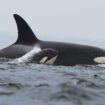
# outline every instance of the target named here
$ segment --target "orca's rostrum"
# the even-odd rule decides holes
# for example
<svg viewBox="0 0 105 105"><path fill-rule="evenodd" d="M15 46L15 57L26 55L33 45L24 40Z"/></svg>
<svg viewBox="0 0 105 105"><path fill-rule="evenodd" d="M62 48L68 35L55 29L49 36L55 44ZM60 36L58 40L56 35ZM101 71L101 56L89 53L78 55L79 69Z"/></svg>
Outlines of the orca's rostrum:
<svg viewBox="0 0 105 105"><path fill-rule="evenodd" d="M60 65L69 66L81 64L85 64L92 65L101 64L105 63L105 50L103 49L91 46L82 45L69 43L54 42L46 41L39 40L35 35L29 26L23 18L16 14L14 14L14 17L16 21L17 25L18 32L18 36L17 41L13 44L1 50L0 51L0 57L11 58L15 59L16 58L21 58L22 56L26 56L26 54L31 52L34 48L35 51L34 52L35 57L33 56L35 59L31 59L34 61L34 60L36 61L36 56L37 54L38 58L43 57L40 59L38 59L37 63L41 63L40 62L49 64ZM48 52L48 54L44 56L41 56L46 52ZM51 49L51 56L49 60L50 52L49 54L49 52ZM53 57L54 52L56 52L56 53ZM46 63L49 61L51 62L49 63ZM55 58L54 61L53 59L54 58ZM50 61L52 61L53 60L53 62ZM39 49L41 50L38 50Z"/></svg>

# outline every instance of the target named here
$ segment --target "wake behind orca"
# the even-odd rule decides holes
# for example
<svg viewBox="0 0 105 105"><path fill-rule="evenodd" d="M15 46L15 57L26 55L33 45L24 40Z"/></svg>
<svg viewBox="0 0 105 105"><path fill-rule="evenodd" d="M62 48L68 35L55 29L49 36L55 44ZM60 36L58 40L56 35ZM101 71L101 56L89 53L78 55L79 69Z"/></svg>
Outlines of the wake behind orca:
<svg viewBox="0 0 105 105"><path fill-rule="evenodd" d="M23 18L18 15L15 14L14 17L17 24L18 32L18 37L16 42L8 47L4 48L5 49L0 50L0 57L11 58L18 58L23 56L28 53L34 48L36 47L35 52L38 50L36 46L39 46L41 52L42 51L46 49L51 49L58 52L58 56L56 58L53 63L55 65L59 65L70 66L82 64L94 65L102 63L105 63L105 50L103 49L91 46L82 45L69 43L54 42L44 41L39 40L34 34L30 27L29 26ZM45 50L48 51L50 50ZM45 63L44 61L43 63Z"/></svg>

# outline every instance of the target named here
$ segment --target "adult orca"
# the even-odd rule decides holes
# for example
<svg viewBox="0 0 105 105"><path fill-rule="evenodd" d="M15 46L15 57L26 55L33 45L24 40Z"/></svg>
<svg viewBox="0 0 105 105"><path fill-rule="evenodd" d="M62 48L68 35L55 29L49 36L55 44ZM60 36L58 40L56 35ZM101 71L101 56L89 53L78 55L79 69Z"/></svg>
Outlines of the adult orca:
<svg viewBox="0 0 105 105"><path fill-rule="evenodd" d="M14 13L14 17L17 24L18 33L18 37L16 41L16 42L9 46L1 50L0 51L0 57L11 58L17 58L24 55L25 54L31 50L32 50L38 40L37 39L32 31L28 25L22 18L15 14Z"/></svg>
<svg viewBox="0 0 105 105"><path fill-rule="evenodd" d="M40 40L36 37L31 29L24 19L23 19L18 15L15 14L14 17L16 21L18 29L18 38L16 42L10 46L1 50L0 53L0 57L12 58L16 58L20 57L24 55L30 51L35 47L38 46L39 49L41 50L49 48L57 51L58 53L58 55L56 59L53 63L54 65L58 65L71 66L80 64L97 65L95 64L105 63L105 50L103 49L92 46L80 45L79 44L67 43L56 42L42 41ZM37 52L37 49L36 50Z"/></svg>

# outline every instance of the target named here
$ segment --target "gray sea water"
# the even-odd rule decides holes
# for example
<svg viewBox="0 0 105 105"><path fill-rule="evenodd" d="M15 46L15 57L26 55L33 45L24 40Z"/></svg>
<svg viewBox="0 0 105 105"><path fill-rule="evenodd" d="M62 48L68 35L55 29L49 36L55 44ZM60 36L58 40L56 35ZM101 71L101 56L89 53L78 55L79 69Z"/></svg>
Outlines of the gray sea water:
<svg viewBox="0 0 105 105"><path fill-rule="evenodd" d="M5 60L1 60L0 63L0 105L105 105L105 69L104 67L94 66L85 65L81 66L77 65L78 66L56 66L37 64L32 63L28 64L10 64Z"/></svg>

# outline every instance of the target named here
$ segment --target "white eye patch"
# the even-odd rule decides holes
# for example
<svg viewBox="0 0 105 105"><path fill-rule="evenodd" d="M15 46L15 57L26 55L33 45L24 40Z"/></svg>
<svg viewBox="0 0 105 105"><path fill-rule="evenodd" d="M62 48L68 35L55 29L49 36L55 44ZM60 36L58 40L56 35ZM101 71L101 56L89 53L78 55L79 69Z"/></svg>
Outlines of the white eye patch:
<svg viewBox="0 0 105 105"><path fill-rule="evenodd" d="M56 56L48 60L47 60L48 59L48 57L45 57L41 59L39 63L43 63L43 64L54 64L54 62L55 62L58 56ZM47 60L47 61L46 60Z"/></svg>
<svg viewBox="0 0 105 105"><path fill-rule="evenodd" d="M45 57L41 59L39 63L45 63L45 62L48 58L49 57Z"/></svg>
<svg viewBox="0 0 105 105"><path fill-rule="evenodd" d="M105 64L105 57L97 57L93 59L94 61L94 62L102 64Z"/></svg>
<svg viewBox="0 0 105 105"><path fill-rule="evenodd" d="M50 59L51 60L46 61L46 64L54 64L54 63L56 60L58 56L56 56Z"/></svg>

